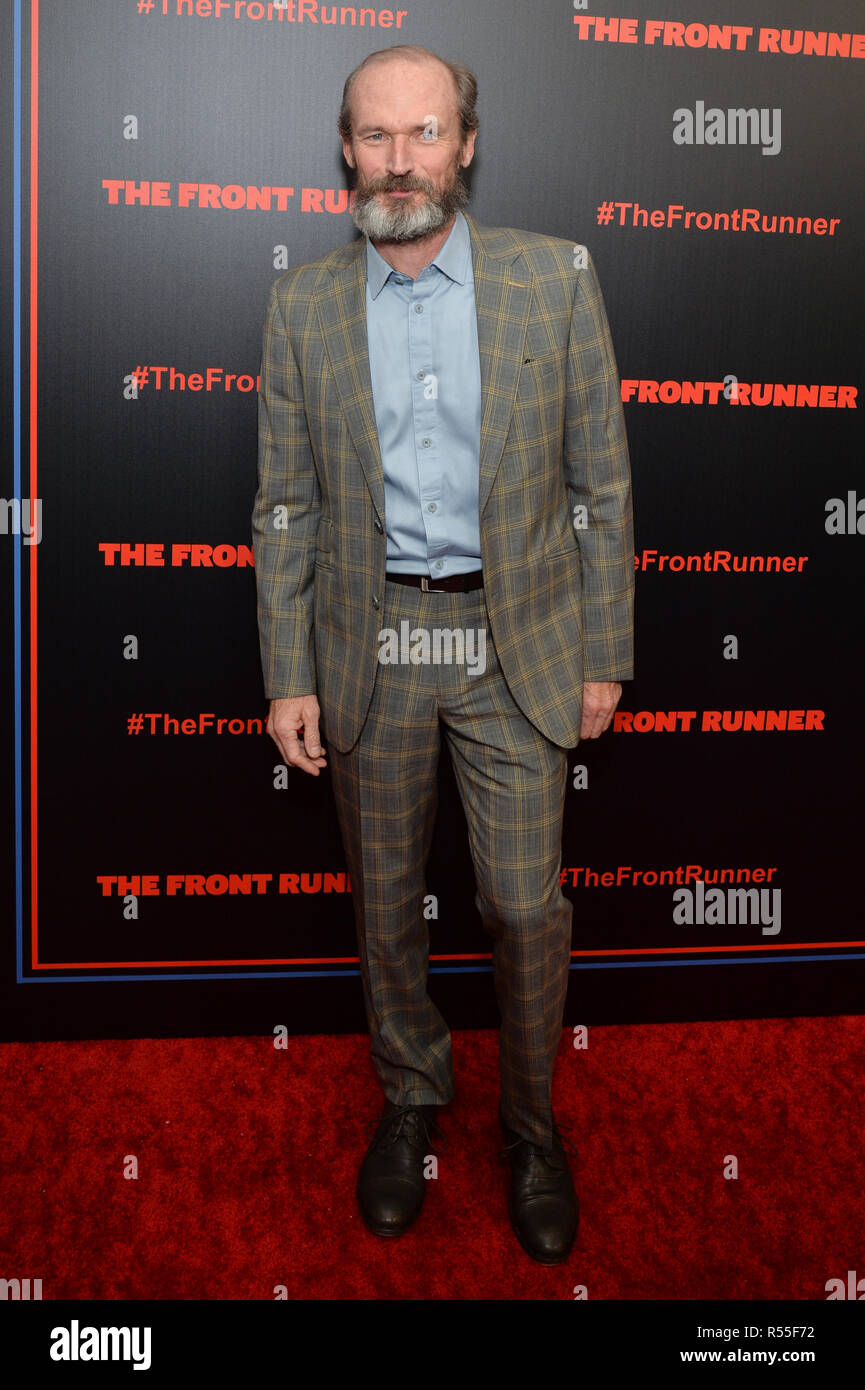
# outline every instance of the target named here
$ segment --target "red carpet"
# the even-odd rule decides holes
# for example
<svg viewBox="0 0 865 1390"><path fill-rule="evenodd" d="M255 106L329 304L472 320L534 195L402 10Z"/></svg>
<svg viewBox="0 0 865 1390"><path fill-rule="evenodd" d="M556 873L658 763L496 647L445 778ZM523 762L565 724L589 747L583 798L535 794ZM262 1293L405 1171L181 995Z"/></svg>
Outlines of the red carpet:
<svg viewBox="0 0 865 1390"><path fill-rule="evenodd" d="M506 1170L497 1158L497 1035L483 1031L453 1035L459 1093L442 1121L448 1142L416 1228L395 1242L369 1235L356 1210L353 1187L367 1129L382 1105L364 1037L297 1037L279 1052L269 1038L10 1044L0 1047L0 1081L5 1099L0 1190L0 1276L43 1280L43 1299L272 1299L279 1284L291 1299L570 1299L579 1283L592 1299L825 1299L826 1280L865 1270L862 1159L865 1018L843 1018L591 1028L587 1050L577 1052L563 1033L556 1078L556 1113L579 1150L572 1163L581 1203L581 1233L566 1265L542 1268L522 1252L511 1232L505 1208ZM138 1179L123 1178L127 1154L138 1159ZM738 1180L723 1177L728 1154L738 1159Z"/></svg>

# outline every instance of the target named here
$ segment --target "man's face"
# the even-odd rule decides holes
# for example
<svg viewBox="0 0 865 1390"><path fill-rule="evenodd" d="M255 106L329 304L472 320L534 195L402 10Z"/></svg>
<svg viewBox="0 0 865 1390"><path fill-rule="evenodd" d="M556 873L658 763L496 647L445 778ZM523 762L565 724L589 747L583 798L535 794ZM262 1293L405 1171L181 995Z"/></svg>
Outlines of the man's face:
<svg viewBox="0 0 865 1390"><path fill-rule="evenodd" d="M392 60L373 63L357 77L352 94L353 139L342 144L346 161L357 173L353 215L357 227L375 241L416 241L446 224L468 199L460 172L473 158L475 131L461 144L455 84L448 70L441 63Z"/></svg>

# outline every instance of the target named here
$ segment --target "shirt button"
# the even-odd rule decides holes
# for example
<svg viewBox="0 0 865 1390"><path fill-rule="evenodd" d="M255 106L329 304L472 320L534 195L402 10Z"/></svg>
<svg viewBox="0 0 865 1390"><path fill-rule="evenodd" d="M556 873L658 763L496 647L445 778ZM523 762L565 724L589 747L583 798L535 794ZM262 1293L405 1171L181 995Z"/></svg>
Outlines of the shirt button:
<svg viewBox="0 0 865 1390"><path fill-rule="evenodd" d="M431 446L431 440L428 438L423 438L421 441L422 447L427 448Z"/></svg>
<svg viewBox="0 0 865 1390"><path fill-rule="evenodd" d="M416 380L424 380L425 373L421 370L416 373Z"/></svg>
<svg viewBox="0 0 865 1390"><path fill-rule="evenodd" d="M427 509L430 512L435 512L437 508L437 504L433 502L428 504Z"/></svg>
<svg viewBox="0 0 865 1390"><path fill-rule="evenodd" d="M443 568L443 560L439 560L435 562L434 567L435 569L440 570Z"/></svg>
<svg viewBox="0 0 865 1390"><path fill-rule="evenodd" d="M423 313L423 304L415 304L414 309L415 313L419 314Z"/></svg>

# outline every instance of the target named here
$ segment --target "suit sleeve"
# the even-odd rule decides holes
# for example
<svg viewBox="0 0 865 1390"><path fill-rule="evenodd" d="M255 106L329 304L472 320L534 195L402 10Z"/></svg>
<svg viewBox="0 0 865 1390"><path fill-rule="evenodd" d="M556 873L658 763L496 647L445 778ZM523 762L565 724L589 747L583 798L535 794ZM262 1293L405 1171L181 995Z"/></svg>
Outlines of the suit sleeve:
<svg viewBox="0 0 865 1390"><path fill-rule="evenodd" d="M565 479L572 511L578 505L586 508L584 527L574 528L581 554L583 617L583 681L619 681L633 678L633 632L634 552L630 465L618 374L604 305L592 259L578 274L570 327L564 446Z"/></svg>
<svg viewBox="0 0 865 1390"><path fill-rule="evenodd" d="M258 412L258 487L252 515L252 532L256 579L258 622L263 676L266 698L295 697L317 693L313 633L313 585L316 538L321 509L321 496L306 421L302 383L274 283L270 293L264 328Z"/></svg>

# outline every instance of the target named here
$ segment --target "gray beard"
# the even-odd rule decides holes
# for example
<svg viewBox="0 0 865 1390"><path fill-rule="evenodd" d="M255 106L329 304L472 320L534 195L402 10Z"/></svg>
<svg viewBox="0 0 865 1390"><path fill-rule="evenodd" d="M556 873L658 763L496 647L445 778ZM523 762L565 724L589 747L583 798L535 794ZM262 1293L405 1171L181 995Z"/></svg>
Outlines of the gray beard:
<svg viewBox="0 0 865 1390"><path fill-rule="evenodd" d="M457 172L454 184L442 194L436 193L426 180L416 179L402 185L395 183L394 188L418 188L427 194L427 200L418 207L409 207L400 202L391 208L382 207L375 191L356 192L352 214L354 222L360 231L373 241L392 242L406 242L421 239L442 227L468 202L469 193L461 174Z"/></svg>

